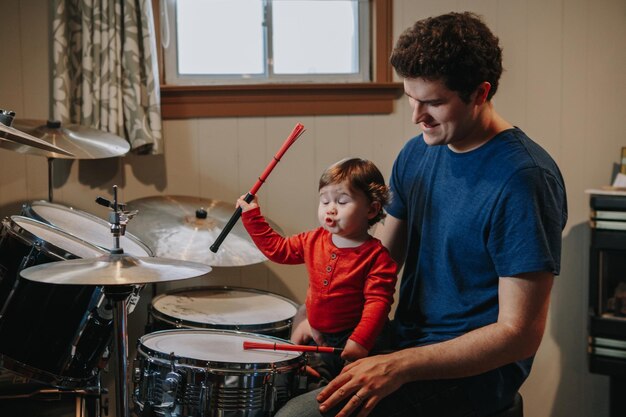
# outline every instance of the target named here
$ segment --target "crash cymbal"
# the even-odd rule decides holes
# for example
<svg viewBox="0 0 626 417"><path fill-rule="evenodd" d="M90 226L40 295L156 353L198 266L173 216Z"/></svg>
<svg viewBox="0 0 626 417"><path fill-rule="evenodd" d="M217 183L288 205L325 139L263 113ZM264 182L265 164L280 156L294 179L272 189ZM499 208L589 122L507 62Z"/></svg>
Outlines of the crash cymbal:
<svg viewBox="0 0 626 417"><path fill-rule="evenodd" d="M55 155L54 158L78 159L100 159L120 156L126 154L130 149L130 144L125 139L110 133L76 124L61 125L59 121L49 121L25 119L15 119L13 126L18 129L49 143L56 145L71 152L74 156Z"/></svg>
<svg viewBox="0 0 626 417"><path fill-rule="evenodd" d="M127 203L128 210L137 210L138 214L127 226L127 230L138 237L152 249L156 256L199 262L213 266L243 266L263 262L268 259L257 249L241 222L237 223L226 238L217 253L211 252L210 248L235 210L235 203L227 203L205 198L178 196L155 196L138 199ZM270 222L276 231L280 231L279 227Z"/></svg>
<svg viewBox="0 0 626 417"><path fill-rule="evenodd" d="M13 127L0 123L0 148L7 149L18 153L27 154L34 154L49 157L54 155L58 155L58 157L69 158L73 157L74 154L63 148L47 142L36 137L30 135Z"/></svg>
<svg viewBox="0 0 626 417"><path fill-rule="evenodd" d="M131 255L113 253L94 258L85 258L47 263L24 269L20 272L21 276L29 280L44 283L72 285L100 285L104 286L135 285L180 280L201 276L211 271L211 267L200 263L153 257L135 257Z"/></svg>

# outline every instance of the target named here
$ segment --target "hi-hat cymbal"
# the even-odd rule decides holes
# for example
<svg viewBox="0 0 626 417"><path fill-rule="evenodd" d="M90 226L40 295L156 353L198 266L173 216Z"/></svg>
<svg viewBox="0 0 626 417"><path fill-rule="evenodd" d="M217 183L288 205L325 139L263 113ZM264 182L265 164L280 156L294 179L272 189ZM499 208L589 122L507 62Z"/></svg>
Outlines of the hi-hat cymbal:
<svg viewBox="0 0 626 417"><path fill-rule="evenodd" d="M0 123L0 148L7 149L18 153L27 154L34 154L42 156L51 157L58 154L58 157L69 158L73 157L73 153L63 148L47 142L36 137L30 135L16 128Z"/></svg>
<svg viewBox="0 0 626 417"><path fill-rule="evenodd" d="M75 124L63 125L57 121L49 121L25 119L15 119L13 123L14 127L46 142L68 150L74 155L72 156L67 156L60 154L51 156L54 158L77 159L100 159L120 156L126 154L130 149L130 144L124 139L116 135L99 130Z"/></svg>
<svg viewBox="0 0 626 417"><path fill-rule="evenodd" d="M72 285L98 285L105 286L136 285L188 279L201 276L211 271L211 267L200 263L153 257L135 257L125 254L109 254L94 258L85 258L47 263L27 268L20 272L21 276L29 280L44 283Z"/></svg>
<svg viewBox="0 0 626 417"><path fill-rule="evenodd" d="M138 199L127 203L128 210L138 210L138 214L127 226L127 230L138 237L152 249L156 256L199 262L213 266L243 266L263 262L268 259L257 249L241 222L236 223L216 254L209 250L235 210L235 204L195 197L177 196L156 196ZM280 231L279 227L270 222L276 231Z"/></svg>

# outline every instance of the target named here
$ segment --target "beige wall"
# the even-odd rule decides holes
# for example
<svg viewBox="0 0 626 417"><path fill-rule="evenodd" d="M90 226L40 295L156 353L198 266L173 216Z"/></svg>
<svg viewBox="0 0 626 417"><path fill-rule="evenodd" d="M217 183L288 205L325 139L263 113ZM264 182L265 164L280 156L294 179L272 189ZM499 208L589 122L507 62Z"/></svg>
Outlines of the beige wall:
<svg viewBox="0 0 626 417"><path fill-rule="evenodd" d="M502 115L529 134L552 154L563 171L569 196L570 219L564 234L562 274L556 279L548 327L532 373L522 390L527 417L608 417L608 378L587 372L586 353L587 278L589 234L587 226L588 197L583 190L608 184L621 147L626 145L626 106L622 103L626 93L626 3L622 0L487 0L463 1L441 0L397 0L394 5L394 32L396 36L416 19L453 10L471 10L483 15L503 42L505 71L495 103ZM119 185L123 201L151 195L189 195L234 202L236 197L248 190L296 122L304 123L307 131L289 151L259 194L265 213L289 234L315 226L316 182L322 169L342 157L353 155L373 159L388 176L395 155L406 140L418 132L410 121L407 103L400 98L393 114L381 116L353 116L203 119L164 122L165 152L163 156L129 156L119 160L64 162L55 165L56 172L54 201L105 216L93 202L96 196L110 196L113 183ZM0 39L4 39L0 70L0 108L15 110L19 117L45 119L49 116L50 98L48 82L49 61L47 0L4 0ZM17 214L22 203L47 197L47 166L44 158L26 157L0 149L0 216ZM303 267L267 264L238 268L216 268L204 282L248 286L277 292L302 302L306 288L306 276ZM131 316L131 326L142 328L143 315Z"/></svg>

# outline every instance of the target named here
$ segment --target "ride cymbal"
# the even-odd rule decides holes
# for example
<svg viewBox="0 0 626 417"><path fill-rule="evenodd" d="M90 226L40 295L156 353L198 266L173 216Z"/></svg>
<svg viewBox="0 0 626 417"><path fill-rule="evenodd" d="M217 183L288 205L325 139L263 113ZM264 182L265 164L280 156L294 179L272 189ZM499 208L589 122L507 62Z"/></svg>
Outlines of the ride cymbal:
<svg viewBox="0 0 626 417"><path fill-rule="evenodd" d="M104 286L135 285L181 280L202 276L211 271L211 267L200 263L153 257L133 257L132 255L113 253L94 258L76 259L42 264L24 269L20 273L23 278L33 281L53 284L76 285L100 285Z"/></svg>
<svg viewBox="0 0 626 417"><path fill-rule="evenodd" d="M126 154L130 149L130 144L125 139L110 133L75 124L63 125L57 121L49 121L25 119L15 119L13 125L14 127L46 142L68 150L72 153L72 157L61 154L50 156L54 158L77 159L101 159L115 157Z"/></svg>
<svg viewBox="0 0 626 417"><path fill-rule="evenodd" d="M210 248L235 210L235 205L210 199L182 196L156 196L138 199L127 203L128 210L137 210L138 214L127 226L127 230L139 238L149 246L157 256L199 262L213 266L243 266L263 262L268 259L257 249L241 222L236 223L217 253L210 252ZM279 228L268 220L274 229L280 232Z"/></svg>

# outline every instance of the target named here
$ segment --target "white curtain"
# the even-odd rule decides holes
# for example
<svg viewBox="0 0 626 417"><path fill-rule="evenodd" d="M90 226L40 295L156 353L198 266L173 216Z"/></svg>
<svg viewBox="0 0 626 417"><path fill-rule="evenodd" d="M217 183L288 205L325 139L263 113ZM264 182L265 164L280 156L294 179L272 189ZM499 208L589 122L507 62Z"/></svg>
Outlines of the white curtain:
<svg viewBox="0 0 626 417"><path fill-rule="evenodd" d="M162 152L162 136L159 83L154 24L151 0L54 0L53 27L53 113L56 120L87 126L115 134L128 140L134 152L144 154L158 154Z"/></svg>

